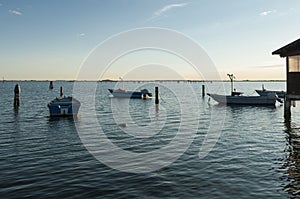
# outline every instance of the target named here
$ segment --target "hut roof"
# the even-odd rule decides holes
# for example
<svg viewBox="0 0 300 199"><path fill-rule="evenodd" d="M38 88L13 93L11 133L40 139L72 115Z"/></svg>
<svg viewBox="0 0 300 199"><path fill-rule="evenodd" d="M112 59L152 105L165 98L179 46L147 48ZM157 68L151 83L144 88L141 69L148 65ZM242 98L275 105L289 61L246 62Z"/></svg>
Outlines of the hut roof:
<svg viewBox="0 0 300 199"><path fill-rule="evenodd" d="M299 39L295 41L290 43L285 46L284 46L281 48L271 53L274 55L278 54L279 55L282 57L284 57L296 55L300 55L300 39Z"/></svg>

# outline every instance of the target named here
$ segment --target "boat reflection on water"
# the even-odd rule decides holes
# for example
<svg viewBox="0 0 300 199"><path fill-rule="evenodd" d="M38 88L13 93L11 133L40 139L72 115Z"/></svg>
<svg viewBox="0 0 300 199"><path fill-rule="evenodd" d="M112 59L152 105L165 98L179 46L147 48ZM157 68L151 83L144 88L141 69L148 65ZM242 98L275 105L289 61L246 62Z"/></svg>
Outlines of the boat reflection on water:
<svg viewBox="0 0 300 199"><path fill-rule="evenodd" d="M288 177L287 178L288 184L284 186L284 191L285 191L292 196L290 197L295 197L300 195L300 128L295 126L295 124L291 124L290 120L285 122L286 129L285 131L287 135L287 139L288 145L286 149L288 153L287 157L284 161L284 168L288 170L287 171Z"/></svg>

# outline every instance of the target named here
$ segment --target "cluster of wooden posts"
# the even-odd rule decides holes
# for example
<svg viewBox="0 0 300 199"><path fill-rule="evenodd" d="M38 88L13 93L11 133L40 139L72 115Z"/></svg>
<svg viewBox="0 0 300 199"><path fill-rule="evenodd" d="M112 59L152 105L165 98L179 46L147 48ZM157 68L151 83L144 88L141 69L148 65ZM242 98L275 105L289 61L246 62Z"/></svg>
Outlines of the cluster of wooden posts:
<svg viewBox="0 0 300 199"><path fill-rule="evenodd" d="M20 97L21 89L19 85L17 84L16 83L14 90L14 104L13 104L15 108L18 108L20 105ZM159 87L155 87L155 103L156 105L159 104ZM202 95L204 98L205 94L205 85L202 85ZM53 83L54 82L50 81L49 89L53 89ZM60 96L64 95L63 94L63 87L61 87L60 90Z"/></svg>

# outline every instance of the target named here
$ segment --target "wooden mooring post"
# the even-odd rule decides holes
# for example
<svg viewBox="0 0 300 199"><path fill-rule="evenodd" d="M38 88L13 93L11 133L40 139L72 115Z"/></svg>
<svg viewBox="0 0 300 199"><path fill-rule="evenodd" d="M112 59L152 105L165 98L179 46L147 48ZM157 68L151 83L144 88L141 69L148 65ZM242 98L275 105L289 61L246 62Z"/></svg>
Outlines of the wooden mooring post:
<svg viewBox="0 0 300 199"><path fill-rule="evenodd" d="M156 105L159 104L159 91L158 87L155 87L155 103Z"/></svg>
<svg viewBox="0 0 300 199"><path fill-rule="evenodd" d="M205 85L203 83L202 88L202 97L206 96L205 95Z"/></svg>
<svg viewBox="0 0 300 199"><path fill-rule="evenodd" d="M51 81L50 80L49 89L53 89L54 88L53 83L53 81Z"/></svg>
<svg viewBox="0 0 300 199"><path fill-rule="evenodd" d="M60 97L63 97L64 93L63 86L61 86L60 89Z"/></svg>
<svg viewBox="0 0 300 199"><path fill-rule="evenodd" d="M17 108L20 106L20 94L21 90L19 85L17 84L16 83L14 90L14 107Z"/></svg>
<svg viewBox="0 0 300 199"><path fill-rule="evenodd" d="M291 115L291 109L290 111L291 105L291 104L290 100L286 100L284 103L284 118L286 119L290 119Z"/></svg>

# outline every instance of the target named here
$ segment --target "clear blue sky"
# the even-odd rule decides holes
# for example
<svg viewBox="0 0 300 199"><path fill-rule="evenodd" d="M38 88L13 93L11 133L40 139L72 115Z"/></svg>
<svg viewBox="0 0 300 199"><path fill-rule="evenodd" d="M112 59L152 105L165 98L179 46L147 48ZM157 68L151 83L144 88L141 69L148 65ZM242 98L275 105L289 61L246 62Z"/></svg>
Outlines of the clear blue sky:
<svg viewBox="0 0 300 199"><path fill-rule="evenodd" d="M0 75L8 79L74 79L82 62L95 46L109 37L123 31L135 28L150 27L159 27L173 29L187 35L197 41L205 50L215 63L221 75L225 79L227 73L235 73L238 79L285 79L284 59L271 55L272 51L288 43L300 38L300 0L201 0L179 1L137 0L46 0L41 1L23 0L0 0ZM114 76L112 72L110 78L117 79L119 75Z"/></svg>

